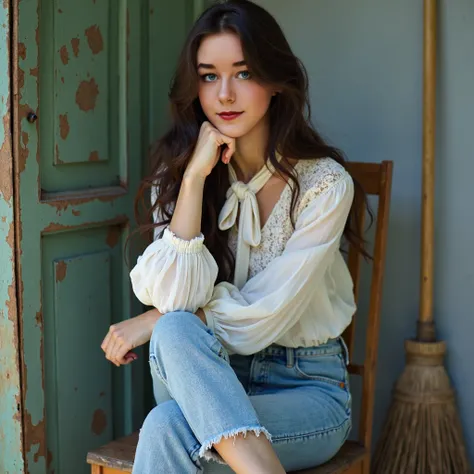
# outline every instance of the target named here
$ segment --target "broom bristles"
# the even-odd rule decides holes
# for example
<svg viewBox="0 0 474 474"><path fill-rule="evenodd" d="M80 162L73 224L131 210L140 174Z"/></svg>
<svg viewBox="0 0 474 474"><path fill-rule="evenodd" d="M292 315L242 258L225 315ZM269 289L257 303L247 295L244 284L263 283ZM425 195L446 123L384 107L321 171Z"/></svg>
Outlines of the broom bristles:
<svg viewBox="0 0 474 474"><path fill-rule="evenodd" d="M463 438L462 428L456 407L454 393L447 373L443 365L443 359L446 348L443 342L428 343L406 340L407 366L395 386L392 404L375 453L372 465L372 474L471 474Z"/></svg>

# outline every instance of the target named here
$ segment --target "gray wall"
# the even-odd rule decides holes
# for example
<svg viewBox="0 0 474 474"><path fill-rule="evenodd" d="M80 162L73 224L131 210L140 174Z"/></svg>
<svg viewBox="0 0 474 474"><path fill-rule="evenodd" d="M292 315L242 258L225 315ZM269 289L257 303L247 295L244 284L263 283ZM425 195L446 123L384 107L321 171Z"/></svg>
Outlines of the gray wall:
<svg viewBox="0 0 474 474"><path fill-rule="evenodd" d="M388 409L393 385L404 367L404 339L414 337L419 300L421 148L422 144L422 1L404 0L258 0L281 24L295 52L304 62L309 72L314 123L328 140L343 149L351 161L393 160L395 164L377 375L374 435L378 436ZM473 145L471 141L474 134L474 2L470 0L441 0L440 4L437 172L435 316L438 324L438 336L448 342L447 368L458 394L458 401L471 460L474 461L474 372L469 353L474 333L474 314L470 299L474 292L474 259L472 246L474 233L474 188L471 181L474 174Z"/></svg>

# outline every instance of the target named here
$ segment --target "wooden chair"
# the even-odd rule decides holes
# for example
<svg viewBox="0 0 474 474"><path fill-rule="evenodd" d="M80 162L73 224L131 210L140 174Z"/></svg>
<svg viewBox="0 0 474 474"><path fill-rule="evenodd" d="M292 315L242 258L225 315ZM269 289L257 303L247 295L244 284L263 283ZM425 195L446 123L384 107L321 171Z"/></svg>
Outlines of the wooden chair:
<svg viewBox="0 0 474 474"><path fill-rule="evenodd" d="M374 248L372 252L373 258L365 348L365 357L362 365L350 364L349 373L362 377L362 397L358 441L347 441L336 456L326 464L316 467L293 472L293 474L369 474L374 398L376 362L379 332L379 320L381 304L385 256L391 188L393 163L389 161L378 163L349 163L349 170L368 195L378 195ZM129 436L116 440L88 453L87 462L91 464L92 474L120 474L124 472L131 472L138 438L138 432ZM360 281L360 255L350 246L348 258L348 264L354 283L354 292L357 301ZM356 315L353 321L343 335L352 358L354 350ZM360 224L364 224L366 213L364 203L360 203Z"/></svg>

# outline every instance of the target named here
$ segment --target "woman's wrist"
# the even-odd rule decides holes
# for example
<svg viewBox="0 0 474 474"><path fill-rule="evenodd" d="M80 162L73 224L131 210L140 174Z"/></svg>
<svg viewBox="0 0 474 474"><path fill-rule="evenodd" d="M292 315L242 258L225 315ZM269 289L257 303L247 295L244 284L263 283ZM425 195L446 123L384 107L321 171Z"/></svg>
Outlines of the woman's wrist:
<svg viewBox="0 0 474 474"><path fill-rule="evenodd" d="M206 178L205 176L202 176L192 170L188 168L184 173L182 183L186 185L187 186L204 186L204 185Z"/></svg>
<svg viewBox="0 0 474 474"><path fill-rule="evenodd" d="M163 314L160 312L155 308L154 308L144 313L146 314L146 318L149 324L150 330L152 332L155 325L158 320Z"/></svg>

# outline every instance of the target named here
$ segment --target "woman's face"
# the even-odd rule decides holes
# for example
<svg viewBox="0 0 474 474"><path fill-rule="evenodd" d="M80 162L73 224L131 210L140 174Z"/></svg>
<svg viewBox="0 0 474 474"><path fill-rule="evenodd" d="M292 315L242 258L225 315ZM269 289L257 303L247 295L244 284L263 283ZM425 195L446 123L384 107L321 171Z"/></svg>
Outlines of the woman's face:
<svg viewBox="0 0 474 474"><path fill-rule="evenodd" d="M222 33L205 37L200 44L197 55L198 72L200 76L199 87L199 97L202 108L208 119L221 133L233 138L240 138L247 134L259 124L263 123L274 91L270 87L258 83L252 77L245 63L240 40L238 36L232 33ZM224 112L237 112L241 114L227 119L220 115Z"/></svg>

